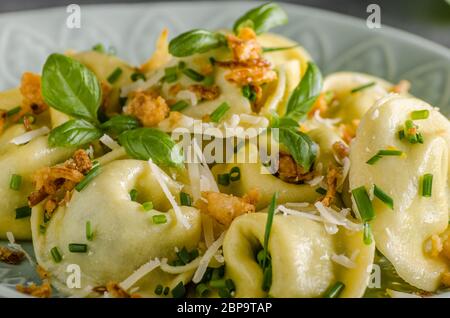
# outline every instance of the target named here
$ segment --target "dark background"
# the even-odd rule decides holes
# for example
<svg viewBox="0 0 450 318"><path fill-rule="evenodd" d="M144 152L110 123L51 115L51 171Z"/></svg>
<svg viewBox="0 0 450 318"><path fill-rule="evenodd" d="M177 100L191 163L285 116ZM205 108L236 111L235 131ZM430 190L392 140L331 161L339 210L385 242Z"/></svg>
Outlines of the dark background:
<svg viewBox="0 0 450 318"><path fill-rule="evenodd" d="M367 4L374 3L381 5L381 22L383 24L395 27L417 34L450 48L450 0L288 0L284 2L295 3L315 7L346 14L365 19L368 15L366 12ZM75 3L79 5L97 3L95 4L110 3L153 2L149 0L144 1L108 0L0 0L0 12L5 12L43 8L55 6L67 5L71 3Z"/></svg>

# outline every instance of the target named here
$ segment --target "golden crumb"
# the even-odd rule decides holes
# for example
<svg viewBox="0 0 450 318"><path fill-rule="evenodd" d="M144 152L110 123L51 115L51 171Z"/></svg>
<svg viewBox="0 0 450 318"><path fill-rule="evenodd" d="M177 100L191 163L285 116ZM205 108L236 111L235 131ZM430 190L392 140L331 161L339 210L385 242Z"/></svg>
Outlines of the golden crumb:
<svg viewBox="0 0 450 318"><path fill-rule="evenodd" d="M124 109L124 113L136 117L140 121L142 125L146 127L150 127L155 126L167 117L170 111L170 110L165 100L160 96L155 97L151 94L147 92L138 92L130 97L128 103Z"/></svg>
<svg viewBox="0 0 450 318"><path fill-rule="evenodd" d="M259 58L262 52L262 49L256 39L256 35L251 28L242 28L239 32L238 36L231 34L227 36L227 40L228 46L232 51L234 60L241 61L241 62Z"/></svg>
<svg viewBox="0 0 450 318"><path fill-rule="evenodd" d="M202 100L213 100L217 98L220 94L220 89L217 85L213 85L208 87L203 85L193 84L195 85L190 85L188 89L192 92L196 94L197 98L201 99Z"/></svg>
<svg viewBox="0 0 450 318"><path fill-rule="evenodd" d="M25 72L22 76L20 90L22 97L22 106L21 115L28 113L39 114L46 110L48 107L44 101L41 91L41 78L39 75L29 72Z"/></svg>
<svg viewBox="0 0 450 318"><path fill-rule="evenodd" d="M305 172L303 168L296 163L293 157L289 154L282 152L280 152L279 156L279 160L278 175L280 179L286 182L293 183L297 183L312 180L314 177L314 172Z"/></svg>
<svg viewBox="0 0 450 318"><path fill-rule="evenodd" d="M399 83L391 87L390 92L394 93L403 94L408 93L411 87L411 83L409 81L405 80L401 80Z"/></svg>
<svg viewBox="0 0 450 318"><path fill-rule="evenodd" d="M43 280L48 279L50 278L50 274L42 267L39 265L37 265L36 268L36 270L38 274L42 281Z"/></svg>
<svg viewBox="0 0 450 318"><path fill-rule="evenodd" d="M25 254L21 251L13 249L11 249L7 247L0 246L0 261L9 264L13 265L17 265L20 264L25 257Z"/></svg>
<svg viewBox="0 0 450 318"><path fill-rule="evenodd" d="M324 198L321 201L323 205L328 207L329 206L334 202L336 195L337 181L340 175L339 169L333 165L330 164L328 168L326 179L327 187L327 191Z"/></svg>
<svg viewBox="0 0 450 318"><path fill-rule="evenodd" d="M18 285L16 286L16 290L20 292L34 297L43 298L50 298L52 292L50 283L46 280L41 284L43 285L37 285L33 283L27 286L22 285Z"/></svg>
<svg viewBox="0 0 450 318"><path fill-rule="evenodd" d="M250 203L254 198L252 194L251 197L241 198L235 196L222 193L206 191L208 192L202 192L202 198L196 202L196 207L200 209L201 212L209 215L219 222L221 225L229 226L234 219L242 214L255 212L255 205Z"/></svg>
<svg viewBox="0 0 450 318"><path fill-rule="evenodd" d="M92 162L89 156L85 150L83 149L79 149L77 150L76 150L73 156L73 161L77 170L82 173L85 174L90 170L92 169Z"/></svg>
<svg viewBox="0 0 450 318"><path fill-rule="evenodd" d="M344 143L340 141L336 141L332 146L333 151L335 152L338 157L338 158L343 159L349 156L350 150L348 146Z"/></svg>

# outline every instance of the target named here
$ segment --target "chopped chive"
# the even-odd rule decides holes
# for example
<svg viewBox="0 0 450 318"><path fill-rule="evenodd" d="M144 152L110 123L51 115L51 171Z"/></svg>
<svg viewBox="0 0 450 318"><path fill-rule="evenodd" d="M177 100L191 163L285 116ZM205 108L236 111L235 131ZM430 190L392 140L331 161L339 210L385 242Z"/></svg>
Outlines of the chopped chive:
<svg viewBox="0 0 450 318"><path fill-rule="evenodd" d="M54 246L56 247L53 247L50 251L52 257L55 263L57 263L61 262L62 258L62 257L59 251L58 247Z"/></svg>
<svg viewBox="0 0 450 318"><path fill-rule="evenodd" d="M46 230L46 226L41 224L40 226L39 224L39 230L40 234L45 234Z"/></svg>
<svg viewBox="0 0 450 318"><path fill-rule="evenodd" d="M352 92L350 93L355 93L366 89L375 85L377 83L373 82L369 82L369 83L356 87L350 91Z"/></svg>
<svg viewBox="0 0 450 318"><path fill-rule="evenodd" d="M215 83L215 79L213 75L209 75L204 77L206 78L203 80L203 84L206 86L211 86Z"/></svg>
<svg viewBox="0 0 450 318"><path fill-rule="evenodd" d="M93 167L85 177L75 186L75 190L79 192L83 190L101 171L101 167L102 166L98 165L94 167Z"/></svg>
<svg viewBox="0 0 450 318"><path fill-rule="evenodd" d="M135 82L140 79L144 81L146 80L146 78L145 74L138 72L134 72L136 73L131 74L130 79L134 82Z"/></svg>
<svg viewBox="0 0 450 318"><path fill-rule="evenodd" d="M175 254L180 258L178 259L182 261L184 265L189 263L190 261L190 255L186 248L184 246L180 251Z"/></svg>
<svg viewBox="0 0 450 318"><path fill-rule="evenodd" d="M280 47L262 47L263 53L267 53L279 51L283 51L295 48L299 46L298 44L296 45Z"/></svg>
<svg viewBox="0 0 450 318"><path fill-rule="evenodd" d="M196 286L196 292L198 296L203 297L207 296L210 292L207 285L203 283L201 283Z"/></svg>
<svg viewBox="0 0 450 318"><path fill-rule="evenodd" d="M92 241L93 239L94 234L92 228L91 222L89 221L87 221L86 224L86 238L88 241Z"/></svg>
<svg viewBox="0 0 450 318"><path fill-rule="evenodd" d="M221 288L223 289L219 289L218 292L220 298L230 298L231 296L231 294L229 290L225 288Z"/></svg>
<svg viewBox="0 0 450 318"><path fill-rule="evenodd" d="M322 195L324 195L328 192L327 191L326 189L322 187L319 187L314 191Z"/></svg>
<svg viewBox="0 0 450 318"><path fill-rule="evenodd" d="M12 174L10 181L10 189L14 190L16 191L20 189L22 182L22 175Z"/></svg>
<svg viewBox="0 0 450 318"><path fill-rule="evenodd" d="M190 195L184 192L180 192L180 202L182 206L190 206L192 205L192 201Z"/></svg>
<svg viewBox="0 0 450 318"><path fill-rule="evenodd" d="M165 69L165 72L164 81L168 83L172 83L178 80L178 67L176 66L172 66L174 67L169 67Z"/></svg>
<svg viewBox="0 0 450 318"><path fill-rule="evenodd" d="M218 123L223 117L230 108L230 107L227 102L223 102L221 105L216 108L210 116L211 121L214 122Z"/></svg>
<svg viewBox="0 0 450 318"><path fill-rule="evenodd" d="M167 296L169 294L170 288L169 287L165 287L163 293L163 295Z"/></svg>
<svg viewBox="0 0 450 318"><path fill-rule="evenodd" d="M433 175L431 174L425 174L422 178L422 196L425 197L431 197L432 195L432 189Z"/></svg>
<svg viewBox="0 0 450 318"><path fill-rule="evenodd" d="M365 222L363 226L363 240L364 244L368 245L372 244L373 240L373 237L370 224L368 223L370 222Z"/></svg>
<svg viewBox="0 0 450 318"><path fill-rule="evenodd" d="M356 188L351 191L354 199L356 203L358 210L358 211L363 222L367 222L373 220L375 216L375 213L371 202L368 194L364 186L363 186Z"/></svg>
<svg viewBox="0 0 450 318"><path fill-rule="evenodd" d="M378 161L384 156L399 156L403 155L403 152L399 150L380 150L372 157L368 160L366 162L367 164L372 165L376 163Z"/></svg>
<svg viewBox="0 0 450 318"><path fill-rule="evenodd" d="M226 279L225 283L226 285L226 286L230 292L235 291L236 289L235 285L232 279Z"/></svg>
<svg viewBox="0 0 450 318"><path fill-rule="evenodd" d="M189 105L186 101L182 100L181 100L170 106L170 110L172 111L176 111L180 112L189 106Z"/></svg>
<svg viewBox="0 0 450 318"><path fill-rule="evenodd" d="M257 96L255 91L252 85L246 85L242 87L242 92L243 96L249 100L251 102L255 102Z"/></svg>
<svg viewBox="0 0 450 318"><path fill-rule="evenodd" d="M268 249L269 240L275 212L278 195L278 192L274 192L273 196L268 209L267 218L265 229L263 249L264 251L264 258L262 262L263 277L263 281L262 288L265 292L269 290L272 282L272 268L270 263L270 255Z"/></svg>
<svg viewBox="0 0 450 318"><path fill-rule="evenodd" d="M239 181L241 176L240 168L236 166L232 168L231 169L229 175L230 181Z"/></svg>
<svg viewBox="0 0 450 318"><path fill-rule="evenodd" d="M130 200L136 202L137 200L138 195L138 191L135 189L133 189L129 192Z"/></svg>
<svg viewBox="0 0 450 318"><path fill-rule="evenodd" d="M394 208L394 203L393 199L380 188L376 185L374 185L374 195L383 202L389 207L393 210Z"/></svg>
<svg viewBox="0 0 450 318"><path fill-rule="evenodd" d="M26 218L31 216L31 211L32 211L31 207L27 206L23 206L15 209L16 214L15 219L17 219Z"/></svg>
<svg viewBox="0 0 450 318"><path fill-rule="evenodd" d="M122 73L123 72L121 68L119 67L118 67L108 76L107 81L111 84L115 83L118 80Z"/></svg>
<svg viewBox="0 0 450 318"><path fill-rule="evenodd" d="M92 48L92 50L100 53L104 53L105 52L105 48L103 44L99 43L95 45Z"/></svg>
<svg viewBox="0 0 450 318"><path fill-rule="evenodd" d="M418 120L427 119L429 116L429 110L419 110L417 111L413 111L411 114L411 119L414 120Z"/></svg>
<svg viewBox="0 0 450 318"><path fill-rule="evenodd" d="M183 70L186 66L186 62L184 61L179 61L178 65L178 69L181 70Z"/></svg>
<svg viewBox="0 0 450 318"><path fill-rule="evenodd" d="M6 112L6 117L10 117L20 112L21 110L21 106L16 106L18 107L15 107Z"/></svg>
<svg viewBox="0 0 450 318"><path fill-rule="evenodd" d="M143 206L144 211L149 211L153 209L153 207L154 207L152 202L150 201L142 203L142 208Z"/></svg>
<svg viewBox="0 0 450 318"><path fill-rule="evenodd" d="M86 244L76 243L70 243L68 246L70 252L75 253L86 253L87 251L87 246Z"/></svg>
<svg viewBox="0 0 450 318"><path fill-rule="evenodd" d="M184 286L183 282L180 281L171 291L173 298L182 298L185 296L186 292L185 286Z"/></svg>
<svg viewBox="0 0 450 318"><path fill-rule="evenodd" d="M217 181L219 185L228 186L230 183L230 174L228 173L224 173L226 174L218 174L217 179Z"/></svg>
<svg viewBox="0 0 450 318"><path fill-rule="evenodd" d="M256 258L258 263L260 267L263 267L263 263L265 258L266 258L266 255L264 249L262 249L257 253L257 257Z"/></svg>
<svg viewBox="0 0 450 318"><path fill-rule="evenodd" d="M421 144L425 143L424 142L424 139L422 133L421 134L420 132L416 134L417 138L417 142Z"/></svg>
<svg viewBox="0 0 450 318"><path fill-rule="evenodd" d="M217 280L211 280L209 283L209 285L213 288L218 288L216 289L225 288L227 287L226 284L225 279L221 279Z"/></svg>
<svg viewBox="0 0 450 318"><path fill-rule="evenodd" d="M184 75L185 75L191 79L197 82L203 81L205 77L205 76L190 68L184 68L182 71Z"/></svg>
<svg viewBox="0 0 450 318"><path fill-rule="evenodd" d="M344 285L343 283L339 281L337 282L327 290L323 297L326 298L338 298L341 293L345 287L345 283Z"/></svg>
<svg viewBox="0 0 450 318"><path fill-rule="evenodd" d="M167 223L167 220L166 215L162 214L157 214L159 215L153 215L152 218L152 222L155 224L163 224Z"/></svg>
<svg viewBox="0 0 450 318"><path fill-rule="evenodd" d="M162 295L163 291L163 286L160 284L158 284L155 289L155 291L154 291L156 295Z"/></svg>

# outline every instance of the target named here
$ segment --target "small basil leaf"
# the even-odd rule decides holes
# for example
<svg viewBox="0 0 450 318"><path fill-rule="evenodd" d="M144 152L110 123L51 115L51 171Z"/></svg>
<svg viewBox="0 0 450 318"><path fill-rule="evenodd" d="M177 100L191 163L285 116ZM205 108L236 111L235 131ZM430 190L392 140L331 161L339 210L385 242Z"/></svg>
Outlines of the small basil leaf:
<svg viewBox="0 0 450 318"><path fill-rule="evenodd" d="M279 140L288 150L297 164L301 166L305 171L309 171L316 158L318 148L316 143L313 142L309 136L299 131L295 128L288 127L290 128L279 128Z"/></svg>
<svg viewBox="0 0 450 318"><path fill-rule="evenodd" d="M278 5L274 3L268 3L253 9L249 11L239 18L235 23L233 27L233 31L237 34L242 27L249 27L253 29L257 35L266 32L271 28L285 24L288 22L288 18L284 10Z"/></svg>
<svg viewBox="0 0 450 318"><path fill-rule="evenodd" d="M45 101L48 105L64 113L74 117L88 120L92 122L97 122L97 111L102 99L101 87L95 75L85 66L79 62L71 58L64 55L55 53L50 55L44 65L42 75L42 94Z"/></svg>
<svg viewBox="0 0 450 318"><path fill-rule="evenodd" d="M144 160L152 159L155 164L166 166L180 166L183 162L183 156L181 151L169 135L159 130L152 128L139 128L132 130L123 132L119 137L119 141L129 155L135 159Z"/></svg>
<svg viewBox="0 0 450 318"><path fill-rule="evenodd" d="M62 147L77 146L83 145L92 141L100 138L103 133L97 127L90 123L84 120L80 120L74 119L75 120L70 120L52 130L49 135L48 140L49 145L53 147L56 146Z"/></svg>
<svg viewBox="0 0 450 318"><path fill-rule="evenodd" d="M297 121L291 118L285 117L280 117L277 113L273 113L272 116L271 124L271 128L278 128L282 127L287 128L289 127L298 128L299 125Z"/></svg>
<svg viewBox="0 0 450 318"><path fill-rule="evenodd" d="M139 121L135 118L131 116L123 115L118 115L111 118L107 121L101 124L101 128L112 134L116 135L120 135L122 132L135 129L139 127Z"/></svg>
<svg viewBox="0 0 450 318"><path fill-rule="evenodd" d="M304 75L297 87L293 91L288 101L287 110L285 116L293 119L298 121L304 118L311 108L320 94L322 87L322 76L320 71L318 67L313 62L309 62L307 70Z"/></svg>
<svg viewBox="0 0 450 318"><path fill-rule="evenodd" d="M169 51L173 56L180 57L184 57L199 53L203 53L216 48L226 45L226 40L225 36L219 33L214 33L204 30L199 29L195 29L181 34L170 41L169 46Z"/></svg>

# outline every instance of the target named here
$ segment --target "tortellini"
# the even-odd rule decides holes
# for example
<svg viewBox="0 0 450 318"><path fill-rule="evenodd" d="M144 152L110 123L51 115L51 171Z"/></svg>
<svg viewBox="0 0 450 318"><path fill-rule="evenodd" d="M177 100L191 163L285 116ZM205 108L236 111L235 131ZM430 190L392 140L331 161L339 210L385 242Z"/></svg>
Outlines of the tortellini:
<svg viewBox="0 0 450 318"><path fill-rule="evenodd" d="M263 245L267 213L255 213L242 216L235 220L226 234L223 248L226 265L226 274L236 282L236 297L265 297L269 295L273 297L320 297L338 280L346 285L340 297L362 297L367 284L374 255L374 245L364 245L361 232L349 232L343 229L336 235L328 235L323 225L300 216L288 216L276 215L273 222L268 249L271 256L272 273L272 283L267 295L262 289L263 279L262 271L256 259L256 255ZM332 261L333 254L345 254L350 255L357 252L353 266L349 268L337 264Z"/></svg>
<svg viewBox="0 0 450 318"><path fill-rule="evenodd" d="M372 222L373 232L377 247L392 263L400 276L408 283L423 290L434 291L439 287L441 274L449 269L449 263L438 257L431 257L426 251L426 242L434 234L438 235L444 232L448 226L449 216L449 174L450 124L446 118L426 103L417 99L392 95L379 100L363 118L357 132L357 136L352 145L350 156L351 161L350 184L351 189L364 185L369 189L375 184L390 196L394 202L393 210L377 199L373 200L376 216ZM412 112L419 110L429 110L429 118L416 121L424 140L423 144L409 144L406 140L399 140L398 133ZM379 151L391 147L401 150L404 156L383 157L371 166L365 162ZM422 197L421 192L421 177L428 173L433 174L432 197Z"/></svg>
<svg viewBox="0 0 450 318"><path fill-rule="evenodd" d="M199 243L201 231L201 220L199 212L194 208L182 206L181 210L190 226L187 230L177 219L166 197L160 187L147 162L135 160L118 160L104 166L100 175L81 192L75 192L68 206L60 206L49 222L45 225L42 206L33 207L32 226L34 247L37 260L41 266L51 274L53 283L60 289L74 295L83 296L90 294L93 287L103 286L112 281L119 283L123 281L142 265L156 258L174 259L177 248L195 249ZM159 269L155 269L132 287L139 287L139 293L143 296L154 296L155 287L159 284L173 287L180 281L187 282L193 274L192 271L178 275L167 274ZM68 289L66 282L67 277L66 268L70 264L77 264L81 270L81 289ZM68 246L72 243L88 244L88 253L70 253ZM179 186L166 175L163 175L168 187L174 196L178 197ZM161 214L166 215L167 224L153 224L152 217ZM59 264L53 260L50 251L56 247L63 258ZM91 242L86 239L86 222L92 224L93 238ZM151 201L154 207L151 211L145 211L140 203ZM131 201L129 192L135 188L138 192L137 202ZM46 228L44 234L39 230L44 224Z"/></svg>

